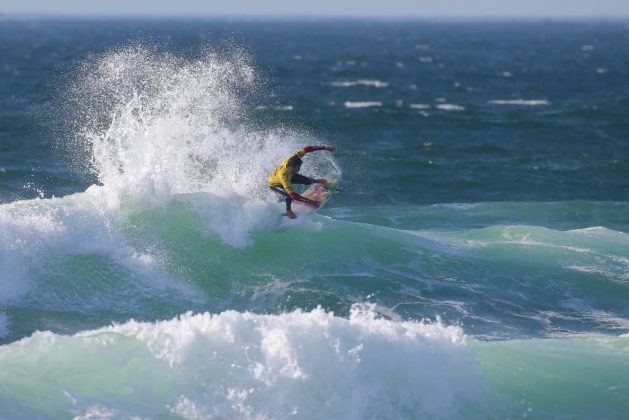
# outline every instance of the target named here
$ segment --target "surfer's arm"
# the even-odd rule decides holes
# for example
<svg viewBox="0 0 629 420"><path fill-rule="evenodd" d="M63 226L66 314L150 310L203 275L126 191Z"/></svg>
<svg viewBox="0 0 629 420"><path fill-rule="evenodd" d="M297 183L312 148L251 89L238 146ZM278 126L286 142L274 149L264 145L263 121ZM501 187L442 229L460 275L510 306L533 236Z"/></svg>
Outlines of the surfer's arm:
<svg viewBox="0 0 629 420"><path fill-rule="evenodd" d="M321 146L306 146L302 149L304 153L309 153L314 151L323 150L329 151L333 151L336 149L332 146L328 145L325 145Z"/></svg>

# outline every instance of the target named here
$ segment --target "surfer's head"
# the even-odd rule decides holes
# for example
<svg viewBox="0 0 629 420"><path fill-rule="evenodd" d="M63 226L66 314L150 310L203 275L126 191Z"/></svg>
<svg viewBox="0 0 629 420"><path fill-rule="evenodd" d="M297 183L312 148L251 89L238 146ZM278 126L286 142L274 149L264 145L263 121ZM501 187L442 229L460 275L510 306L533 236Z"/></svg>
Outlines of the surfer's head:
<svg viewBox="0 0 629 420"><path fill-rule="evenodd" d="M288 161L287 166L290 171L290 172L294 174L299 172L302 162L301 158L297 156L292 156Z"/></svg>

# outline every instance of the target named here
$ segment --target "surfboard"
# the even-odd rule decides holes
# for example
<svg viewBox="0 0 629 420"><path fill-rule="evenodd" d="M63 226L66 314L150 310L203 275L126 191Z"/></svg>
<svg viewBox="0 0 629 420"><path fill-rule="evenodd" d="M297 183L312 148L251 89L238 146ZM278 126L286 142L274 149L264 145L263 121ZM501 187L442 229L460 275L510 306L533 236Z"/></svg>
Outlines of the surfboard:
<svg viewBox="0 0 629 420"><path fill-rule="evenodd" d="M290 219L284 215L282 218L281 225L284 226L294 224L298 224L308 219L328 202L334 192L338 192L338 185L340 178L337 176L329 175L322 178L327 180L327 184L311 184L301 195L309 199L320 203L320 207L314 207L305 203L293 200L291 208L296 215L298 219Z"/></svg>

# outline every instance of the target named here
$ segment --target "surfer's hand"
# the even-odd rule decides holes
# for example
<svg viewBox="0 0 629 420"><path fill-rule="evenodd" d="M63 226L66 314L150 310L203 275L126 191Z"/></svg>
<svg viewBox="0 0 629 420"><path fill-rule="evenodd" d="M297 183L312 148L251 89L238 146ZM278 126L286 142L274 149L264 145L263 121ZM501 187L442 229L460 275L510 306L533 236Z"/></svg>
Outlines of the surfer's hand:
<svg viewBox="0 0 629 420"><path fill-rule="evenodd" d="M335 147L330 145L325 145L323 146L324 150L332 152L335 151Z"/></svg>

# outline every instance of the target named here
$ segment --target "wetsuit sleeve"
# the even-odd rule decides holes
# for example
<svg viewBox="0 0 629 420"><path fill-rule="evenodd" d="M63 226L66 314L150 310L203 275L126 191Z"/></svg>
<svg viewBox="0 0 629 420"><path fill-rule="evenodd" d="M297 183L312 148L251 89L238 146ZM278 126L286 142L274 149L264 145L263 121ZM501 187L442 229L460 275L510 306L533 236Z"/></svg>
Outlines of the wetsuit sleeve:
<svg viewBox="0 0 629 420"><path fill-rule="evenodd" d="M303 151L305 155L305 153L309 153L315 151L321 150L325 150L325 146L307 146L300 150ZM304 155L300 156L301 157Z"/></svg>

